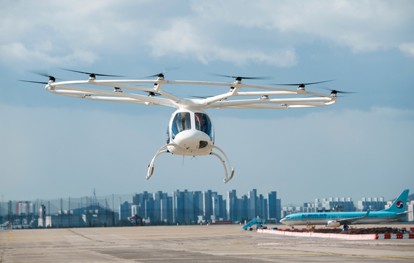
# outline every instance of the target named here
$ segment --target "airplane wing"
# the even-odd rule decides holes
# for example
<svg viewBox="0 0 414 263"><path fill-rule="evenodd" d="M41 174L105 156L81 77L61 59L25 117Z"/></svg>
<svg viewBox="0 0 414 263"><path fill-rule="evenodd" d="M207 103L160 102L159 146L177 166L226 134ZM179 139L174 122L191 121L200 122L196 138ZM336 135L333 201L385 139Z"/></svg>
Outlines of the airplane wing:
<svg viewBox="0 0 414 263"><path fill-rule="evenodd" d="M359 220L363 219L369 216L370 210L368 210L366 214L363 216L359 217L351 218L336 220L336 221L341 224L339 225L352 224L358 221Z"/></svg>

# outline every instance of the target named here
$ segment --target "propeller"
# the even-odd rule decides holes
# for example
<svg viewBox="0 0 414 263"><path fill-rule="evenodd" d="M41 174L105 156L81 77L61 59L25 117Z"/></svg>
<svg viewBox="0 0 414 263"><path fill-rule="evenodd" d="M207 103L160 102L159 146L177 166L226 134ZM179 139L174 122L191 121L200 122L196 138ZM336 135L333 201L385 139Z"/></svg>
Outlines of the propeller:
<svg viewBox="0 0 414 263"><path fill-rule="evenodd" d="M164 73L161 72L153 75L152 75L144 77L145 78L149 78L156 77L160 79L164 79Z"/></svg>
<svg viewBox="0 0 414 263"><path fill-rule="evenodd" d="M56 78L53 76L47 73L43 72L35 71L30 71L33 73L37 75L42 76L48 78L49 78L50 81L56 81Z"/></svg>
<svg viewBox="0 0 414 263"><path fill-rule="evenodd" d="M53 76L49 74L43 72L31 71L31 73L33 73L37 75L45 77L49 79L48 82L42 81L25 80L18 80L20 81L29 83L44 84L46 85L47 84L50 82L55 82L56 80L57 79Z"/></svg>
<svg viewBox="0 0 414 263"><path fill-rule="evenodd" d="M244 79L266 79L269 77L262 77L264 76L258 77L254 77L242 76L230 75L216 74L212 74L214 75L228 78L232 78L236 80L237 81L242 81Z"/></svg>
<svg viewBox="0 0 414 263"><path fill-rule="evenodd" d="M291 86L298 86L298 88L304 89L306 85L312 85L316 84L330 82L334 80L325 80L323 81L314 82L300 83L292 83L276 84L272 84L274 85Z"/></svg>
<svg viewBox="0 0 414 263"><path fill-rule="evenodd" d="M18 81L30 83L43 84L45 85L49 83L47 82L36 81L26 80L20 80Z"/></svg>
<svg viewBox="0 0 414 263"><path fill-rule="evenodd" d="M94 79L97 77L95 76L112 77L123 77L125 76L118 75L104 74L91 72L81 71L71 69L63 68L59 68L66 71L67 71L83 74L89 75L89 77Z"/></svg>
<svg viewBox="0 0 414 263"><path fill-rule="evenodd" d="M171 71L179 69L179 67L168 67L170 68L166 68L161 72L157 73L153 75L150 75L143 78L149 78L156 77L160 79L164 79L166 73Z"/></svg>
<svg viewBox="0 0 414 263"><path fill-rule="evenodd" d="M326 89L330 91L332 96L337 96L337 94L348 94L357 93L355 92L343 91L339 90L331 89Z"/></svg>

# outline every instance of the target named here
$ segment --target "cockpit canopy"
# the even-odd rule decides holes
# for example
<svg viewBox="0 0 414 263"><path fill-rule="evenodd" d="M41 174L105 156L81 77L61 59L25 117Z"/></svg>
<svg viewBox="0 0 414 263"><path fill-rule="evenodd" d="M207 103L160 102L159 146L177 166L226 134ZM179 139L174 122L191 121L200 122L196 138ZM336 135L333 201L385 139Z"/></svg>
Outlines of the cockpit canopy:
<svg viewBox="0 0 414 263"><path fill-rule="evenodd" d="M201 131L207 134L214 143L214 130L211 121L209 117L206 113L200 112L181 111L177 111L174 116L172 120L171 127L171 139L174 139L177 134L183 131L192 129ZM170 137L170 134L167 136Z"/></svg>

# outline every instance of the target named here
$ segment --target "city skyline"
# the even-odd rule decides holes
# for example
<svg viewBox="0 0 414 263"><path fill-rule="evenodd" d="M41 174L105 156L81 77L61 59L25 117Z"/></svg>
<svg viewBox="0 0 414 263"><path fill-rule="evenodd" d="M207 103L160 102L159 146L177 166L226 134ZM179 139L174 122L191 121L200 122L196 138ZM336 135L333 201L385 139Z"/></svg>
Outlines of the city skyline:
<svg viewBox="0 0 414 263"><path fill-rule="evenodd" d="M84 199L93 198L94 194L98 199L102 198L110 200L114 196L122 197L123 202L124 200L134 195L138 192L158 192L171 193L178 190L179 191L183 190L192 191L202 191L200 192L211 190L211 189L204 190L198 189L196 190L186 189L176 189L172 191L160 190L154 190L156 191L148 190L137 191L130 193L118 193L100 194L99 190L93 189L91 190L90 194L81 195L77 196L65 196L60 198L56 197L44 198L46 197L36 197L31 199L21 198L12 199L6 200L3 195L0 202L4 203L8 201L24 201L47 200L57 200L64 199L62 200L75 199ZM318 195L294 202L285 198L279 194L278 195L282 201L282 206L300 206L306 203L312 202L316 199L344 198L349 198L352 200L362 200L372 198L378 198L386 200L392 200L398 195L396 194L387 197L384 195L371 196L365 195L358 196L342 195L334 195L324 196ZM243 191L235 189L221 191L219 190L215 190L213 191L223 195L231 191L236 191L239 193L246 193L249 191ZM270 190L264 190L259 188L257 189L259 194L266 194ZM411 194L413 194L414 190L409 189ZM274 191L280 192L280 190L275 189ZM96 196L96 191L98 193Z"/></svg>
<svg viewBox="0 0 414 263"><path fill-rule="evenodd" d="M71 196L48 198L21 199L5 200L0 200L0 204L5 204L10 201L15 202L23 202L27 201L39 203L50 201L54 201L57 205L54 205L54 211L59 210L59 206L63 206L68 210L67 203L72 201L78 204L83 204L92 203L96 200L101 200L101 202L107 202L110 208L118 206L122 202L128 201L134 197L138 192L127 194L122 194L96 195L96 189L93 189L90 195L76 196ZM324 197L318 196L303 200L298 203L294 203L284 200L278 193L278 199L282 200L281 205L285 207L290 206L302 206L310 203L317 202L345 200L350 200L354 203L361 201L363 202L368 201L390 201L397 197L397 195L390 198L386 198L382 195L378 196L362 196L358 198L339 196L326 196ZM147 194L162 193L171 194L177 191L202 192L210 191L222 196L228 196L229 193L236 192L240 194L247 195L248 191L244 192L233 189L226 192L222 192L210 189L204 190L178 189L172 191L159 190L155 191L147 191L145 190L139 193L149 193ZM254 188L259 195L264 195L270 193L267 191L263 191ZM412 191L410 191L410 196L414 195ZM276 192L279 193L279 190L275 189Z"/></svg>
<svg viewBox="0 0 414 263"><path fill-rule="evenodd" d="M318 198L311 202L307 202L300 206L283 206L275 190L262 195L255 188L245 193L238 194L236 190L229 191L224 195L212 190L201 191L184 190L176 190L170 193L161 191L136 193L123 201L119 196L113 195L105 198L97 197L95 190L92 196L80 198L71 198L54 200L18 201L9 201L5 203L0 203L0 223L2 228L13 228L86 227L109 226L148 225L235 224L242 224L258 217L262 218L268 223L277 223L286 216L293 213L331 212L375 211L384 209L387 205L391 204L392 200L386 200L382 197L364 197L360 200L354 202L351 198L338 197ZM408 207L407 212L409 221L413 221L413 201L407 200ZM119 198L119 202L114 201Z"/></svg>

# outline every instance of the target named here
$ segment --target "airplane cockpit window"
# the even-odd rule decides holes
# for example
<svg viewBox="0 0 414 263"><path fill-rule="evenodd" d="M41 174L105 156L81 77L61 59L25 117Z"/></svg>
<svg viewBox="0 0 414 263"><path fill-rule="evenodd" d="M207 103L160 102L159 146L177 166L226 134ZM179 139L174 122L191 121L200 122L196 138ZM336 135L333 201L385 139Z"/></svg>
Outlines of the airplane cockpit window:
<svg viewBox="0 0 414 263"><path fill-rule="evenodd" d="M210 119L207 114L203 113L195 113L195 128L205 133L211 137L212 137L212 125Z"/></svg>
<svg viewBox="0 0 414 263"><path fill-rule="evenodd" d="M173 138L180 132L186 130L190 130L191 128L191 117L189 112L177 112L173 120L172 127L172 134Z"/></svg>

